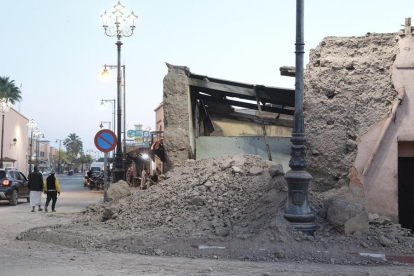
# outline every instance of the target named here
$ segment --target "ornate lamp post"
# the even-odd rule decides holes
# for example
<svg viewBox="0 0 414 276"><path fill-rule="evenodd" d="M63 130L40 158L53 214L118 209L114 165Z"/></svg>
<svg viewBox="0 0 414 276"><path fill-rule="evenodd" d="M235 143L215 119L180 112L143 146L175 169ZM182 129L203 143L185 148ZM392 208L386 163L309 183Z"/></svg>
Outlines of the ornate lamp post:
<svg viewBox="0 0 414 276"><path fill-rule="evenodd" d="M286 205L284 217L289 221L296 230L301 231L307 234L312 234L316 227L314 223L315 216L311 211L308 202L308 193L309 183L313 178L306 170L307 166L306 151L306 139L304 123L303 108L303 76L304 54L304 0L297 0L297 5L296 10L297 14L296 19L296 59L295 92L295 103L294 126L291 139L292 145L291 159L289 165L291 170L284 176L288 183L288 197Z"/></svg>
<svg viewBox="0 0 414 276"><path fill-rule="evenodd" d="M130 27L124 27L124 23L123 12L124 7L119 1L114 7L115 9L113 13L115 19L114 26L109 27L110 14L106 10L101 17L103 22L103 27L107 36L112 37L116 36L118 40L116 43L117 47L118 56L117 57L117 99L117 134L118 140L116 150L115 162L114 177L114 183L124 178L124 171L122 161L123 153L122 155L121 132L122 113L121 96L122 95L121 88L121 48L122 44L121 39L123 37L129 37L133 35L134 30L137 17L132 11L128 18L130 22Z"/></svg>
<svg viewBox="0 0 414 276"><path fill-rule="evenodd" d="M4 99L1 99L0 103L2 111L2 125L1 144L1 149L0 164L0 168L3 168L3 149L4 131L4 121L5 113L9 112L12 104L11 103L7 98L2 98Z"/></svg>
<svg viewBox="0 0 414 276"><path fill-rule="evenodd" d="M32 118L27 124L31 132L30 150L29 161L29 175L32 171L32 148L33 132L34 129L37 128L38 125Z"/></svg>

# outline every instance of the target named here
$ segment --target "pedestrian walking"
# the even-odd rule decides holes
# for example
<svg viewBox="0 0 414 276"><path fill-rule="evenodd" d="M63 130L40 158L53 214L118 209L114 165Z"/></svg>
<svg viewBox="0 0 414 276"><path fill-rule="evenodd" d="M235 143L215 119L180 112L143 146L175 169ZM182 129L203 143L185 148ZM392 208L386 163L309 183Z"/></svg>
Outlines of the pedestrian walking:
<svg viewBox="0 0 414 276"><path fill-rule="evenodd" d="M28 185L30 196L30 204L32 208L31 212L35 212L35 207L38 206L38 211L44 211L41 207L41 202L43 186L44 186L43 181L43 177L39 170L38 166L34 166L34 170L29 176Z"/></svg>
<svg viewBox="0 0 414 276"><path fill-rule="evenodd" d="M60 188L58 180L55 176L55 172L53 170L51 173L46 179L44 187L44 192L47 196L47 198L45 206L45 212L48 212L48 207L51 200L52 200L52 212L56 212L55 207L58 194L60 197Z"/></svg>
<svg viewBox="0 0 414 276"><path fill-rule="evenodd" d="M141 182L140 189L144 189L145 184L146 185L147 169L145 168L144 168L141 174Z"/></svg>

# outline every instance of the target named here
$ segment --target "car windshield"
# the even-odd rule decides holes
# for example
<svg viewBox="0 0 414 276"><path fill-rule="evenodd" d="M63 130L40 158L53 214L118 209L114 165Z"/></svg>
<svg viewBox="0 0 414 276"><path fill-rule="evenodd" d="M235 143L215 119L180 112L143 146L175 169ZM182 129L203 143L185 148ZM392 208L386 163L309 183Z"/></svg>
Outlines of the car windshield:
<svg viewBox="0 0 414 276"><path fill-rule="evenodd" d="M6 172L4 171L0 171L0 179L3 178L7 177L6 176Z"/></svg>
<svg viewBox="0 0 414 276"><path fill-rule="evenodd" d="M100 171L100 168L98 167L92 167L91 170L94 171Z"/></svg>

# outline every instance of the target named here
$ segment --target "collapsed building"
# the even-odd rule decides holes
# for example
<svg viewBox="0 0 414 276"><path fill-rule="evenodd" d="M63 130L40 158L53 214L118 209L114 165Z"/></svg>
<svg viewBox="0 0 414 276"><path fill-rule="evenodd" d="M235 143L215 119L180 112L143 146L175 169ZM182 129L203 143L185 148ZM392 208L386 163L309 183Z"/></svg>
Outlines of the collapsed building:
<svg viewBox="0 0 414 276"><path fill-rule="evenodd" d="M369 211L390 216L394 221L398 221L405 227L414 229L414 218L409 216L414 209L414 203L411 199L414 194L414 124L411 99L414 92L414 55L410 52L414 47L413 33L410 19L406 19L405 29L396 34L383 34L369 33L361 37L326 37L310 54L310 60L305 71L304 82L305 87L304 110L308 149L309 171L314 178L311 184L311 190L322 192L335 189L341 196L364 204ZM251 85L194 74L186 67L167 65L169 70L164 80L165 127L165 150L169 167L182 163L187 159L200 159L204 157L216 157L222 153L244 153L261 155L264 159L271 155L274 161L283 164L284 170L289 170L287 165L290 158L290 139L293 123L294 103L294 90ZM282 74L294 76L294 69L283 68ZM271 149L266 150L266 139Z"/></svg>

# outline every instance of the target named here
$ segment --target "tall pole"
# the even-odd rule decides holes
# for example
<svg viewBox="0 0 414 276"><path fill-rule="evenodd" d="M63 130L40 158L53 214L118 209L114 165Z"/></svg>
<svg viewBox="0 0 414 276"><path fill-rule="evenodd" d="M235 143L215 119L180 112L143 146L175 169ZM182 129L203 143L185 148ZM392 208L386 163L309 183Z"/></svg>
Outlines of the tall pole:
<svg viewBox="0 0 414 276"><path fill-rule="evenodd" d="M117 143L115 161L114 178L114 182L118 182L118 181L123 179L124 175L124 172L122 160L123 155L122 152L121 136L122 116L122 106L121 75L121 49L122 43L120 39L116 42L118 53L118 59L117 66L118 64L117 73L117 135L118 139Z"/></svg>
<svg viewBox="0 0 414 276"><path fill-rule="evenodd" d="M33 129L31 129L31 133L30 148L29 163L29 175L32 171L32 150L33 134Z"/></svg>
<svg viewBox="0 0 414 276"><path fill-rule="evenodd" d="M126 172L126 88L125 69L125 64L121 67L123 67L123 112L124 110L123 117L123 130L124 128L123 135L123 158L124 168L124 172ZM124 181L126 178L126 176L124 176Z"/></svg>
<svg viewBox="0 0 414 276"><path fill-rule="evenodd" d="M62 173L61 172L61 168L60 161L61 151L60 153L61 149L61 140L59 140L59 146L58 161L58 174Z"/></svg>
<svg viewBox="0 0 414 276"><path fill-rule="evenodd" d="M313 177L306 171L308 165L306 157L306 139L304 123L303 108L303 77L304 55L304 0L297 0L296 13L296 64L295 87L295 102L294 125L291 138L292 146L291 158L289 164L291 170L284 176L288 184L288 197L286 205L284 217L289 221L296 230L301 231L306 234L313 234L316 227L314 223L315 216L311 211L308 202L308 192L309 184Z"/></svg>
<svg viewBox="0 0 414 276"><path fill-rule="evenodd" d="M3 168L3 148L4 132L4 119L5 115L3 111L2 118L2 129L1 144L1 153L0 168Z"/></svg>

